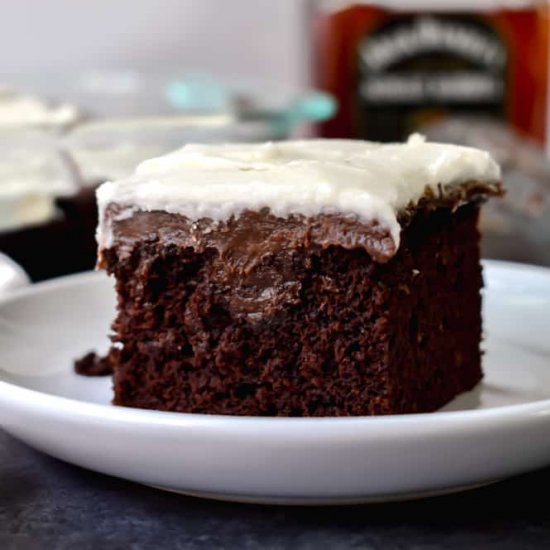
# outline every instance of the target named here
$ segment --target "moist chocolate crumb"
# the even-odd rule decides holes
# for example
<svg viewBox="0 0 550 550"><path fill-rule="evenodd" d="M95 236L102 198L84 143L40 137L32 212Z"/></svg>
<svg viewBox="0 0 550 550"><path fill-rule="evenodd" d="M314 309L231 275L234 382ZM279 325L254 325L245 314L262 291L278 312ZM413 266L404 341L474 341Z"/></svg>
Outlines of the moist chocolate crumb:
<svg viewBox="0 0 550 550"><path fill-rule="evenodd" d="M177 412L264 416L348 416L426 412L436 410L458 394L474 387L482 377L479 345L481 333L481 269L479 263L478 203L474 202L455 208L455 203L437 208L417 208L403 228L398 250L372 246L385 238L381 232L368 244L375 228L356 225L343 217L277 219L268 212L251 212L216 226L192 222L182 216L161 212L142 212L114 223L114 245L102 251L101 264L117 280L118 314L112 326L112 353L114 400L115 405ZM372 254L375 249L385 257Z"/></svg>
<svg viewBox="0 0 550 550"><path fill-rule="evenodd" d="M74 369L77 374L90 377L111 375L113 371L111 362L108 355L103 357L94 352L90 352L80 358L74 361Z"/></svg>

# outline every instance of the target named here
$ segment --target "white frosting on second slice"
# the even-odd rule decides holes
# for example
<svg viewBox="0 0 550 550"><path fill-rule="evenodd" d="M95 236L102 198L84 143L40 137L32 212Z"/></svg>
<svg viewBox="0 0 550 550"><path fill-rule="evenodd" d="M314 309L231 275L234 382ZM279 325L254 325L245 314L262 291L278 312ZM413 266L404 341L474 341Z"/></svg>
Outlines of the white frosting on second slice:
<svg viewBox="0 0 550 550"><path fill-rule="evenodd" d="M79 116L78 110L74 105L64 104L56 106L51 106L37 97L27 95L19 94L0 87L0 128L34 127L59 128L67 126L74 123L78 120Z"/></svg>
<svg viewBox="0 0 550 550"><path fill-rule="evenodd" d="M46 132L26 129L0 129L0 232L12 231L32 225L43 224L58 216L56 208L56 199L60 197L68 197L76 195L78 191L78 184L71 164L60 151L55 138Z"/></svg>
<svg viewBox="0 0 550 550"><path fill-rule="evenodd" d="M376 221L388 228L398 247L400 230L397 213L408 205L416 203L424 194L427 186L435 189L439 186L445 191L469 181L495 182L500 179L499 167L487 152L473 148L426 142L422 136L413 134L405 144L383 144L354 140L330 140L326 139L277 142L262 144L188 145L172 153L143 162L129 178L103 184L97 191L100 219L98 238L101 247L110 247L112 236L104 215L109 203L122 206L120 217L129 217L136 211L164 211L183 215L191 219L209 218L215 221L224 221L246 209L255 211L268 207L275 216L284 217L294 214L312 216L322 213L342 213L366 222Z"/></svg>

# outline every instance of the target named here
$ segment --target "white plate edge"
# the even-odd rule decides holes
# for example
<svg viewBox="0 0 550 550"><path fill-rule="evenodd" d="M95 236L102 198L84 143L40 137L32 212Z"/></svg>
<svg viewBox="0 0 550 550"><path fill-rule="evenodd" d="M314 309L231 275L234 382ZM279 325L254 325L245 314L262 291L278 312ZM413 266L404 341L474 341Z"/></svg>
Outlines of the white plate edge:
<svg viewBox="0 0 550 550"><path fill-rule="evenodd" d="M0 380L0 406L12 407L35 408L45 413L57 415L64 411L90 420L101 421L113 420L130 425L149 426L153 424L176 427L206 427L227 429L228 421L238 430L246 429L255 430L269 426L271 433L273 429L288 430L290 426L303 427L307 425L309 430L329 431L336 427L343 430L372 427L373 428L399 429L404 425L414 424L416 429L423 427L427 429L441 429L442 421L448 427L466 422L478 424L483 421L489 422L498 421L521 422L550 415L550 399L478 410L450 411L381 416L333 417L271 417L216 415L189 413L178 413L120 407L84 402L69 398L47 394L36 390L32 390ZM17 290L0 301L0 306L34 293L52 291L68 282L75 284L84 283L97 277L97 272L92 271L67 276L39 283ZM550 277L550 269L544 267L503 261L483 260L484 268L511 270L533 273Z"/></svg>

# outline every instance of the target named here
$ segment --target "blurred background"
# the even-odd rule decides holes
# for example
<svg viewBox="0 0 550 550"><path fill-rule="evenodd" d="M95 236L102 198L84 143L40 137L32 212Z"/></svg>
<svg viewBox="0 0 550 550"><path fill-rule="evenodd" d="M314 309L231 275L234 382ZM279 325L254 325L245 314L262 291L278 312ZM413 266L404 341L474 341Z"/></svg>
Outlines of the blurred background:
<svg viewBox="0 0 550 550"><path fill-rule="evenodd" d="M301 86L307 82L308 63L305 53L309 45L305 30L307 23L304 0L97 0L93 1L47 0L0 0L3 15L0 19L0 34L5 47L0 55L0 75L34 74L38 71L56 74L92 68L151 71L176 69L194 72L207 72L223 77L248 77Z"/></svg>
<svg viewBox="0 0 550 550"><path fill-rule="evenodd" d="M508 196L487 208L482 221L485 256L550 265L550 166L548 162L548 42L549 12L547 0L385 0L352 2L340 0L106 0L71 2L67 0L0 0L0 185L0 250L20 263L35 281L93 267L95 254L94 229L96 222L94 190L102 181L128 176L139 162L194 141L259 141L308 136L345 137L385 141L400 140L417 130L438 141L462 143L488 149L503 166Z"/></svg>

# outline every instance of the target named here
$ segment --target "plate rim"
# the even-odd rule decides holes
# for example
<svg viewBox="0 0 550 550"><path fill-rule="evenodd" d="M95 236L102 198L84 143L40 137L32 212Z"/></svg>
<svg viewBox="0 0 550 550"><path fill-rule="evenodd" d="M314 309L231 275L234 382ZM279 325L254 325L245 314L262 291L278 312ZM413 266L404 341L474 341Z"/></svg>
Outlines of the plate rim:
<svg viewBox="0 0 550 550"><path fill-rule="evenodd" d="M57 415L69 412L73 415L101 421L114 421L128 426L147 425L157 425L186 428L193 427L227 428L229 423L236 430L249 429L256 431L261 428L288 430L290 426L298 428L307 427L311 434L339 429L370 428L377 430L381 428L397 429L414 424L417 429L422 426L428 429L436 427L475 423L479 427L482 421L489 422L511 420L518 421L550 415L550 398L525 403L499 406L486 409L479 409L373 416L333 417L276 417L221 415L200 413L188 413L161 411L123 407L89 402L50 394L28 388L0 379L0 405L39 409L44 413ZM34 294L54 291L62 286L83 284L98 277L98 271L88 271L37 283L17 290L0 299L0 307ZM487 268L543 275L550 279L550 268L528 264L496 260L482 260L482 266ZM304 435L300 429L300 437Z"/></svg>

